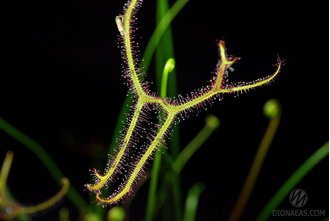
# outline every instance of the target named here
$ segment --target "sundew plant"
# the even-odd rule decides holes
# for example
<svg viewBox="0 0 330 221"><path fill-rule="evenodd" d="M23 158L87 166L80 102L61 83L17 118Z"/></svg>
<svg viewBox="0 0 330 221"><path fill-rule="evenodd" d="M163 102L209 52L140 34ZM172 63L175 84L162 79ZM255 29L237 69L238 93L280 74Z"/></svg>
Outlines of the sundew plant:
<svg viewBox="0 0 330 221"><path fill-rule="evenodd" d="M4 98L0 120L0 134L3 156L0 160L0 220L36 221L41 220L117 221L132 220L192 221L197 220L268 220L274 212L295 209L288 200L291 191L298 188L304 189L310 196L306 209L326 209L324 186L328 187L328 165L306 176L329 152L328 137L324 139L324 128L319 127L325 108L318 102L316 93L305 93L301 88L315 71L321 80L320 65L306 65L306 50L323 50L323 44L313 41L313 47L308 44L314 36L318 41L321 35L300 36L316 32L315 22L322 20L317 6L317 15L311 19L308 15L315 5L301 5L301 10L294 10L278 2L235 2L231 1L211 2L189 1L194 10L189 9L188 0L149 0L142 4L142 0L104 1L34 1L8 2L14 6L9 8L10 29L4 31L5 65L15 79L11 85L4 80L2 96L17 104L10 106ZM180 11L182 16L172 26L172 22ZM320 80L318 90L326 88ZM128 88L119 86L118 82L124 83ZM322 147L315 150L314 142ZM320 220L328 215L322 212ZM210 50L213 39L218 38ZM204 36L211 44L204 43ZM264 17L266 22L257 23ZM144 40L150 34L149 42ZM249 90L264 87L253 92Z"/></svg>
<svg viewBox="0 0 330 221"><path fill-rule="evenodd" d="M94 169L95 183L86 185L87 189L96 193L96 197L99 202L103 204L113 204L122 201L127 195L131 195L138 180L141 176L145 176L146 163L152 158L157 150L166 146L166 142L165 138L170 136L172 125L180 119L186 118L190 115L199 110L204 108L215 100L221 100L222 96L232 93L237 94L246 92L250 89L270 83L276 76L279 72L281 67L281 59L276 62L277 69L272 75L250 82L226 83L228 71L231 67L239 58L227 54L224 41L220 40L218 43L219 55L220 59L216 67L215 74L211 79L210 84L193 92L186 96L179 96L175 98L162 98L149 90L148 83L144 81L144 75L143 70L140 70L136 55L134 34L137 12L142 3L140 0L133 0L125 4L123 15L116 16L116 21L122 44L122 56L125 62L124 77L128 82L130 93L134 94L134 101L131 112L127 119L127 126L122 135L115 153L110 159L105 172L101 173ZM111 181L115 181L117 176L125 172L124 178L116 191L106 198L100 196L103 189L106 188ZM144 123L152 120L149 116L152 111L162 112L161 117L155 128L145 128ZM148 141L142 147L141 153L133 154L135 148L141 148L137 146L138 139L146 135Z"/></svg>

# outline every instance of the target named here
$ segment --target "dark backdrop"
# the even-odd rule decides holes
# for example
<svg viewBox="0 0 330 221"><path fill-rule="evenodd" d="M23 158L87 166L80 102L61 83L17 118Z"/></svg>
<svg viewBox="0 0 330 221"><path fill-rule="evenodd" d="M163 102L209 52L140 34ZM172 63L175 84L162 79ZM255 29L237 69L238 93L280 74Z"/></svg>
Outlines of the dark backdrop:
<svg viewBox="0 0 330 221"><path fill-rule="evenodd" d="M249 81L271 74L278 55L287 63L272 85L259 88L239 97L225 96L224 100L215 104L205 112L180 124L181 146L185 146L202 128L206 114L213 114L220 118L221 126L192 158L182 172L183 196L196 181L205 183L205 190L200 199L196 220L226 220L237 198L257 148L268 123L262 112L263 105L269 98L277 98L283 106L282 120L242 219L249 220L254 218L287 178L315 151L328 140L328 14L326 5L310 4L301 2L275 1L203 1L191 0L173 21L173 30L179 93L185 94L206 84L215 68L218 58L215 39L225 39L228 53L241 57L241 61L234 66L235 70L230 76L230 81ZM4 4L2 53L1 96L0 116L42 145L77 189L88 199L88 194L82 185L89 182L89 169L93 167L90 155L91 148L97 148L104 158L114 130L114 126L127 90L121 77L121 65L120 52L116 43L118 32L114 20L115 16L121 13L125 1L86 0L82 1L18 1ZM33 205L51 196L59 190L57 186L34 154L1 131L1 160L7 150L13 150L15 157L8 183L15 196L24 204ZM314 168L297 186L308 193L310 198L307 209L328 209L328 158ZM155 18L155 1L144 1L137 15L138 39L142 52L153 30ZM131 208L130 220L141 220L144 214L148 185L145 185L136 195ZM59 206L36 217L41 220L57 216ZM154 82L154 66L150 67L147 79ZM293 209L286 199L279 209ZM69 200L64 200L62 204L70 206Z"/></svg>

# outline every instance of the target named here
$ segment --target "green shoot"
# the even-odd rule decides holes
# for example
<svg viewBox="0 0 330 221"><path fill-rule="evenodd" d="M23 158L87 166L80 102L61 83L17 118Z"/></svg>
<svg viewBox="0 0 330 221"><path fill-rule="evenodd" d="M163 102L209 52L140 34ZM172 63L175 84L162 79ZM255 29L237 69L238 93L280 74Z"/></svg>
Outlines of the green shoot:
<svg viewBox="0 0 330 221"><path fill-rule="evenodd" d="M264 208L257 218L258 221L264 221L268 219L271 215L272 211L278 207L278 206L283 200L292 190L300 181L301 179L305 177L308 172L312 169L323 159L329 154L329 142L327 142L314 153L297 169L281 187L275 194L273 197Z"/></svg>

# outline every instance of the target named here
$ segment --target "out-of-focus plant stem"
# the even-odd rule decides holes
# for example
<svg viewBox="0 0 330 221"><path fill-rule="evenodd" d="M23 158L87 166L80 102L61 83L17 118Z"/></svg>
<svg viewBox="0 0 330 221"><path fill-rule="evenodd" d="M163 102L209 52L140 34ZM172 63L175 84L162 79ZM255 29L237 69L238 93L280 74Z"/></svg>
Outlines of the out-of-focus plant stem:
<svg viewBox="0 0 330 221"><path fill-rule="evenodd" d="M48 154L40 145L23 133L17 129L1 118L0 119L0 129L22 144L34 153L35 153L47 169L55 181L60 185L62 185L61 181L64 176L57 166ZM86 214L87 205L85 201L74 188L71 184L67 192L67 196L79 210L81 214Z"/></svg>
<svg viewBox="0 0 330 221"><path fill-rule="evenodd" d="M269 124L267 129L260 144L249 172L241 192L228 220L230 221L235 221L239 220L249 199L254 186L267 153L273 139L277 130L281 117L281 106L279 102L274 99L270 99L272 100L267 101L264 107L264 115L270 118Z"/></svg>
<svg viewBox="0 0 330 221"><path fill-rule="evenodd" d="M159 23L152 35L150 39L143 55L144 60L142 64L145 68L146 69L148 69L154 52L156 49L163 35L175 17L181 10L189 1L190 0L179 0L174 3L174 4L166 13L162 18Z"/></svg>
<svg viewBox="0 0 330 221"><path fill-rule="evenodd" d="M297 169L281 187L275 194L273 197L264 208L257 218L258 221L264 221L268 219L271 215L272 211L277 208L277 207L290 192L310 170L314 167L323 159L329 154L329 142L327 142L315 152Z"/></svg>
<svg viewBox="0 0 330 221"><path fill-rule="evenodd" d="M13 159L13 155L12 151L7 151L5 159L3 164L1 168L0 175L0 196L4 196L5 194L7 182L7 180L11 166Z"/></svg>
<svg viewBox="0 0 330 221"><path fill-rule="evenodd" d="M48 200L42 203L35 206L25 207L19 207L15 209L14 210L12 213L6 214L1 214L4 219L8 220L13 219L21 215L32 214L46 209L50 207L59 201L67 192L69 188L69 180L66 178L62 178L61 181L63 185L63 186L59 193L58 192L55 196Z"/></svg>
<svg viewBox="0 0 330 221"><path fill-rule="evenodd" d="M204 188L204 184L202 183L197 183L189 190L188 195L186 200L184 218L183 216L183 221L194 221L195 219L200 194L203 192Z"/></svg>
<svg viewBox="0 0 330 221"><path fill-rule="evenodd" d="M184 166L188 161L191 157L199 148L210 136L216 128L218 128L220 124L218 118L213 115L208 115L205 121L206 123L202 130L197 134L183 150L179 155L172 165L172 168L175 173L179 174Z"/></svg>
<svg viewBox="0 0 330 221"><path fill-rule="evenodd" d="M7 196L8 191L6 187L7 180L13 159L13 154L11 151L7 151L5 159L1 168L0 179L0 208L11 208L13 211L5 213L0 213L0 219L9 220L16 218L22 215L32 214L46 209L50 207L59 201L67 192L69 188L70 184L68 179L64 177L60 180L63 185L61 191L50 199L44 202L34 206L26 207L21 206L20 204L13 200L13 198Z"/></svg>

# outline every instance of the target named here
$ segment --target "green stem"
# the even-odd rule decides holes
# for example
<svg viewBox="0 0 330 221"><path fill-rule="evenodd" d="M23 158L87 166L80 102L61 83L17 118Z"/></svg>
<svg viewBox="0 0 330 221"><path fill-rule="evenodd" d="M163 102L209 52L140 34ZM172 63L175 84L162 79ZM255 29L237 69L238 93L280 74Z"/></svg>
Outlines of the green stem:
<svg viewBox="0 0 330 221"><path fill-rule="evenodd" d="M188 195L186 201L185 207L185 211L183 221L194 221L195 219L198 203L200 194L203 192L204 188L204 184L202 183L197 183L189 190Z"/></svg>
<svg viewBox="0 0 330 221"><path fill-rule="evenodd" d="M173 37L172 30L170 23L166 26L163 27L165 31L162 33L157 32L160 30L159 26L164 25L161 21L164 17L169 11L169 0L157 0L156 15L156 21L157 27L155 31L154 30L154 35L161 35L159 40L155 49L155 56L156 78L156 85L159 92L161 93L161 88L166 89L167 91L167 96L170 97L177 96L177 85L176 72L174 69L168 77L168 81L169 83L167 87L162 87L163 80L164 76L164 65L169 58L175 58L174 49ZM180 152L179 137L179 127L177 127L172 134L172 138L169 142L170 152L175 159ZM152 39L148 42L152 45ZM153 57L151 55L150 59ZM149 47L149 43L147 47ZM177 179L179 183L179 179Z"/></svg>
<svg viewBox="0 0 330 221"><path fill-rule="evenodd" d="M146 221L151 221L153 218L153 214L155 209L156 201L156 192L158 183L160 167L161 165L161 155L159 152L155 152L154 160L152 168L151 176L150 181L150 185L148 199L146 213ZM168 73L173 71L175 67L175 62L173 58L170 58L166 63L164 68L162 82L161 92L161 96L162 98L166 98L167 93ZM161 113L160 115L165 115Z"/></svg>
<svg viewBox="0 0 330 221"><path fill-rule="evenodd" d="M263 163L269 148L272 142L277 130L281 117L281 106L279 102L275 100L271 100L265 104L266 107L269 103L273 104L272 107L277 112L271 116L268 127L259 146L258 150L256 154L248 175L245 181L244 185L236 203L229 218L229 221L235 221L239 220L241 216L250 197L252 191L254 187Z"/></svg>
<svg viewBox="0 0 330 221"><path fill-rule="evenodd" d="M61 180L64 176L57 166L48 154L40 145L23 133L11 125L1 118L0 119L0 129L25 146L35 154L41 161L47 169L53 178L58 184L58 185L62 186ZM68 197L79 210L81 214L85 214L86 212L87 205L84 199L83 199L72 185L70 185L67 195Z"/></svg>
<svg viewBox="0 0 330 221"><path fill-rule="evenodd" d="M165 65L163 72L161 86L161 94L160 92L161 98L165 99L167 95L167 91L168 77L169 72L172 72L175 67L175 60L173 58L169 58L171 59L168 59Z"/></svg>
<svg viewBox="0 0 330 221"><path fill-rule="evenodd" d="M174 170L176 174L180 173L185 164L188 162L191 157L199 148L208 138L213 132L213 130L210 130L209 126L207 125L205 125L202 129L190 142L179 155L175 161L174 162L172 166L173 172Z"/></svg>
<svg viewBox="0 0 330 221"><path fill-rule="evenodd" d="M153 218L156 202L156 193L158 182L159 172L161 164L161 153L157 152L156 151L154 158L154 160L151 173L150 182L149 192L148 197L146 213L146 217L145 219L146 221L150 221L153 220L154 216Z"/></svg>
<svg viewBox="0 0 330 221"><path fill-rule="evenodd" d="M210 136L213 132L219 125L219 119L212 115L208 115L206 119L206 123L204 127L203 128L184 149L176 159L172 165L172 168L175 173L179 174L184 166L188 161L191 157L199 148Z"/></svg>
<svg viewBox="0 0 330 221"><path fill-rule="evenodd" d="M188 2L190 0L177 0L167 13L165 14L159 23L152 35L150 39L143 55L144 60L143 65L146 70L148 69L153 55L156 48L158 44L166 30L168 28L172 21L175 17L180 11Z"/></svg>
<svg viewBox="0 0 330 221"><path fill-rule="evenodd" d="M273 210L277 208L278 206L283 200L309 171L314 167L323 159L329 154L329 142L327 142L308 158L291 176L281 187L276 193L273 197L264 208L257 218L258 221L262 221L267 220L270 216Z"/></svg>

